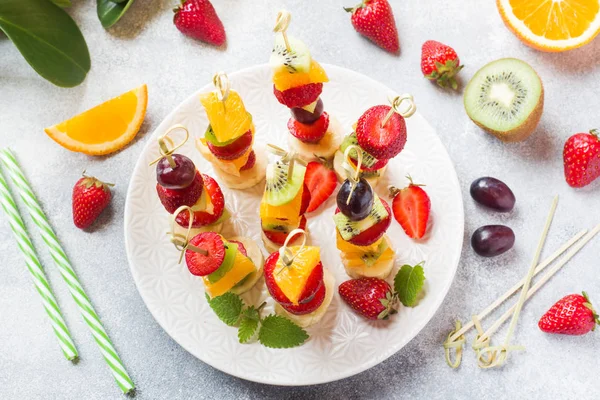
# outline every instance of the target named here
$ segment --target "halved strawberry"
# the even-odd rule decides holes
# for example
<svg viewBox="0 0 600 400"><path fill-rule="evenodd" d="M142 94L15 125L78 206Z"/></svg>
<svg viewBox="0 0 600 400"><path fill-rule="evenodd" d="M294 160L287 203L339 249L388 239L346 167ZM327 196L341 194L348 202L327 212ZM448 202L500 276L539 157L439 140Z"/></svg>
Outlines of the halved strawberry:
<svg viewBox="0 0 600 400"><path fill-rule="evenodd" d="M306 187L310 193L310 203L305 212L310 212L314 211L332 195L337 185L337 178L335 172L322 163L316 161L312 161L307 165L304 180Z"/></svg>
<svg viewBox="0 0 600 400"><path fill-rule="evenodd" d="M222 263L225 255L225 249L223 240L221 236L214 232L204 232L195 236L190 240L190 244L199 248L208 251L207 255L202 254L191 250L186 250L185 255L186 263L190 273L196 276L205 276L210 274L218 269Z"/></svg>
<svg viewBox="0 0 600 400"><path fill-rule="evenodd" d="M165 188L159 184L155 185L159 199L167 211L172 214L180 207L184 205L189 206L193 206L198 200L202 194L204 185L202 177L200 173L196 170L196 174L191 184L185 188L181 189L169 189Z"/></svg>
<svg viewBox="0 0 600 400"><path fill-rule="evenodd" d="M384 199L380 198L381 201L388 213L388 217L384 219L348 241L348 242L358 246L368 246L374 243L382 237L385 233L389 227L391 223L391 211L389 206ZM340 212L338 208L335 212L336 214Z"/></svg>
<svg viewBox="0 0 600 400"><path fill-rule="evenodd" d="M326 292L326 287L324 283L325 282L321 282L316 292L304 303L301 302L297 305L282 305L282 309L283 308L290 313L296 315L304 315L312 312L319 308L323 302L325 298Z"/></svg>
<svg viewBox="0 0 600 400"><path fill-rule="evenodd" d="M253 139L253 135L251 129L228 145L222 146L217 146L213 144L209 141L207 141L207 145L212 154L217 158L223 160L233 160L242 156L248 149L252 144Z"/></svg>
<svg viewBox="0 0 600 400"><path fill-rule="evenodd" d="M312 195L309 189L306 184L306 180L304 184L303 183L302 201L299 213L299 215L302 215L306 213L312 198Z"/></svg>
<svg viewBox="0 0 600 400"><path fill-rule="evenodd" d="M247 251L243 243L239 241L233 240L229 240L229 243L234 243L238 246L238 250L245 256L247 256Z"/></svg>
<svg viewBox="0 0 600 400"><path fill-rule="evenodd" d="M288 122L288 128L291 134L299 140L306 143L318 143L325 135L329 126L329 117L326 111L322 113L318 120L311 124L303 124L297 121L293 118L290 118Z"/></svg>
<svg viewBox="0 0 600 400"><path fill-rule="evenodd" d="M282 247L289 233L284 232L276 231L262 230L267 238L274 243ZM305 215L301 217L299 225L299 229L305 230L307 222Z"/></svg>
<svg viewBox="0 0 600 400"><path fill-rule="evenodd" d="M316 101L319 97L322 91L323 85L322 83L312 83L300 86L281 91L277 90L273 85L274 94L278 101L282 104L290 108L297 108L306 106Z"/></svg>
<svg viewBox="0 0 600 400"><path fill-rule="evenodd" d="M357 139L359 146L379 160L384 159L390 159L394 157L402 151L406 143L407 138L406 125L403 117L394 112L385 125L381 126L391 108L389 105L379 105L370 108L360 117L357 123L356 130Z"/></svg>
<svg viewBox="0 0 600 400"><path fill-rule="evenodd" d="M217 182L211 177L205 174L201 174L204 184L207 193L213 206L213 212L212 214L205 211L194 211L194 217L192 227L194 228L198 228L215 223L221 216L225 207L225 202L223 194ZM176 217L176 222L183 227L188 227L189 221L189 213L183 212Z"/></svg>
<svg viewBox="0 0 600 400"><path fill-rule="evenodd" d="M425 234L430 213L431 205L430 199L426 192L419 186L412 183L412 180L408 187L401 190L393 187L390 188L390 196L393 197L392 205L394 217L404 230L409 237L415 239L421 239Z"/></svg>
<svg viewBox="0 0 600 400"><path fill-rule="evenodd" d="M243 171L251 169L253 167L254 167L256 160L256 155L254 151L252 150L249 155L248 158L247 162L239 169L240 172Z"/></svg>

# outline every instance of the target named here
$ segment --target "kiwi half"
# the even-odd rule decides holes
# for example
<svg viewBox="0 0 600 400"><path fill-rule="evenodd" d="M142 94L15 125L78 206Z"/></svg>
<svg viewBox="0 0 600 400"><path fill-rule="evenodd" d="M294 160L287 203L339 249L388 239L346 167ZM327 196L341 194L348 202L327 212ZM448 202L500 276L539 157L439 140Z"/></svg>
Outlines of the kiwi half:
<svg viewBox="0 0 600 400"><path fill-rule="evenodd" d="M518 59L508 58L497 60L486 65L475 74L465 89L464 96L464 103L467 114L474 123L489 133L506 142L515 142L524 140L530 136L537 126L543 112L544 96L543 86L540 77L530 65Z"/></svg>
<svg viewBox="0 0 600 400"><path fill-rule="evenodd" d="M308 48L302 41L290 36L287 37L290 48L288 51L283 35L277 33L270 60L270 65L275 69L284 67L291 73L305 73L309 72L311 63L311 56Z"/></svg>
<svg viewBox="0 0 600 400"><path fill-rule="evenodd" d="M291 202L296 196L304 184L304 176L307 168L297 163L294 166L291 179L288 181L288 165L280 162L267 165L266 177L265 200L269 205L276 206L280 206Z"/></svg>

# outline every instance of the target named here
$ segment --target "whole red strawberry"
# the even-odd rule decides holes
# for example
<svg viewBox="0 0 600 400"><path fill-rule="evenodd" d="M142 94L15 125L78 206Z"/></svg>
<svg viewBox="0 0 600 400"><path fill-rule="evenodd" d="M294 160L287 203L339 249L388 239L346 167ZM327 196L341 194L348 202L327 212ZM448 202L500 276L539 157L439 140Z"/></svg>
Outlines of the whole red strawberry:
<svg viewBox="0 0 600 400"><path fill-rule="evenodd" d="M583 335L595 329L596 324L600 324L600 321L592 306L586 293L584 291L582 295L576 294L568 295L560 300L543 315L538 324L541 330L548 333L572 335Z"/></svg>
<svg viewBox="0 0 600 400"><path fill-rule="evenodd" d="M385 50L391 53L398 54L400 49L398 35L392 9L387 0L363 0L360 4L351 8L343 8L348 12L352 13L351 20L352 24L357 32L363 35Z"/></svg>
<svg viewBox="0 0 600 400"><path fill-rule="evenodd" d="M361 278L359 279L354 279L343 282L339 287L339 294L344 301L360 314L368 319L374 320L381 319L387 319L389 315L396 313L396 299L389 284L384 280L377 278Z"/></svg>
<svg viewBox="0 0 600 400"><path fill-rule="evenodd" d="M190 37L218 46L224 45L226 38L226 34L222 23L209 0L182 0L181 5L175 8L174 24L182 33Z"/></svg>
<svg viewBox="0 0 600 400"><path fill-rule="evenodd" d="M563 153L565 178L568 184L572 187L578 188L586 186L595 180L600 176L600 141L598 136L600 133L598 130L591 130L590 133L579 133L570 137L565 144Z"/></svg>
<svg viewBox="0 0 600 400"><path fill-rule="evenodd" d="M460 63L459 57L453 48L437 41L429 40L424 43L422 47L421 68L423 75L428 79L437 81L438 85L444 88L450 87L456 90L458 86L455 76L463 67Z"/></svg>
<svg viewBox="0 0 600 400"><path fill-rule="evenodd" d="M90 177L85 175L78 180L73 189L72 196L73 220L75 225L80 229L84 229L90 226L108 205L111 199L111 194L110 187L115 185L105 183L94 177Z"/></svg>

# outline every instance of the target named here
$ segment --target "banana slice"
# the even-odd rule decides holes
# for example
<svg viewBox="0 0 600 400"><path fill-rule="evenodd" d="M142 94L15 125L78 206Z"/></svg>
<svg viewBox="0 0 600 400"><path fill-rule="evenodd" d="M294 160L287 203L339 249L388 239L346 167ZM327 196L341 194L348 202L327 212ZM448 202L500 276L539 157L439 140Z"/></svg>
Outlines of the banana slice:
<svg viewBox="0 0 600 400"><path fill-rule="evenodd" d="M340 151L336 151L334 158L333 166L339 181L343 183L346 179L346 170L342 167L343 161L343 155ZM386 166L379 170L379 176L373 176L364 178L369 182L372 187L376 186L380 178L380 177L384 175L387 168L387 164Z"/></svg>
<svg viewBox="0 0 600 400"><path fill-rule="evenodd" d="M344 257L344 253L341 253L342 255L341 259L347 273L351 278L356 279L363 277L374 277L384 279L388 277L394 265L394 257L383 260L379 260L372 266L362 263L360 265L356 265L356 260L350 260ZM384 235L384 239L387 243L388 247L391 249L392 244L387 235Z"/></svg>
<svg viewBox="0 0 600 400"><path fill-rule="evenodd" d="M279 251L279 250L281 246L273 242L269 239L268 239L264 233L265 232L261 230L261 236L266 249L269 253L269 254L274 252ZM289 243L290 246L299 245L301 241L301 240L300 236L299 238L294 240ZM306 234L308 235L308 229L309 228L305 229Z"/></svg>
<svg viewBox="0 0 600 400"><path fill-rule="evenodd" d="M263 272L264 258L260 249L254 241L246 237L237 236L229 239L228 240L241 242L244 246L247 252L247 255L252 261L257 268L257 270L251 273L243 284L230 290L232 292L239 295L251 289L262 276Z"/></svg>
<svg viewBox="0 0 600 400"><path fill-rule="evenodd" d="M332 300L335 290L335 277L326 269L324 269L324 282L326 289L325 297L320 307L311 313L303 315L295 315L288 312L276 302L275 311L278 314L288 318L303 328L313 325L319 322L325 314Z"/></svg>
<svg viewBox="0 0 600 400"><path fill-rule="evenodd" d="M288 135L288 143L290 150L296 151L301 158L308 162L319 159L316 157L321 157L327 159L331 159L336 151L340 146L343 139L343 129L337 118L331 115L328 130L323 138L318 143L312 144L303 142L299 140L292 135Z"/></svg>

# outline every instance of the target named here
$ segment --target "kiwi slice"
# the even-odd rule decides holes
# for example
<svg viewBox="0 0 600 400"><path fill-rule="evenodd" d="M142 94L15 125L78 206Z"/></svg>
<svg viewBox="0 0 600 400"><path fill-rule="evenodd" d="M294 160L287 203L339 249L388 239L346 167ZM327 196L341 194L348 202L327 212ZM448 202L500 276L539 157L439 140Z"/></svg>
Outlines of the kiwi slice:
<svg viewBox="0 0 600 400"><path fill-rule="evenodd" d="M538 124L542 114L544 101L544 92L542 82L533 68L526 63L517 59L507 58L494 61L486 65L477 72L465 88L464 101L466 112L473 122L489 133L506 142L512 142L524 140L533 132Z"/></svg>
<svg viewBox="0 0 600 400"><path fill-rule="evenodd" d="M361 220L357 221L352 221L346 216L340 212L334 215L333 219L338 230L343 239L347 241L357 236L361 233L375 225L388 217L388 213L378 196L375 195L373 206L368 216Z"/></svg>
<svg viewBox="0 0 600 400"><path fill-rule="evenodd" d="M224 241L225 251L225 255L220 267L215 271L208 275L207 277L210 283L213 284L218 281L222 278L233 268L235 259L238 251L238 247L237 244Z"/></svg>
<svg viewBox="0 0 600 400"><path fill-rule="evenodd" d="M304 183L305 167L297 163L294 166L291 179L288 182L288 165L278 162L267 165L266 177L265 200L269 205L276 206L280 206L291 202L296 196Z"/></svg>
<svg viewBox="0 0 600 400"><path fill-rule="evenodd" d="M388 248L388 243L386 239L382 240L377 249L375 252L368 252L362 255L361 259L366 265L370 267L376 264L376 263L381 256Z"/></svg>
<svg viewBox="0 0 600 400"><path fill-rule="evenodd" d="M301 41L290 36L287 37L290 48L290 50L287 49L285 41L282 34L277 34L270 59L270 65L275 69L281 68L283 66L291 73L308 73L310 69L311 61L310 53L308 47Z"/></svg>
<svg viewBox="0 0 600 400"><path fill-rule="evenodd" d="M272 223L262 224L262 229L265 231L279 232L288 234L291 230L295 229L293 226L285 224L284 221L280 221L282 222L277 224Z"/></svg>
<svg viewBox="0 0 600 400"><path fill-rule="evenodd" d="M340 146L340 150L343 154L349 146L354 145L359 147L356 135L354 131L352 134L345 137ZM362 164L366 167L372 167L378 160L370 154L363 150L362 151ZM357 151L354 149L350 151L349 156L357 160L358 158Z"/></svg>

